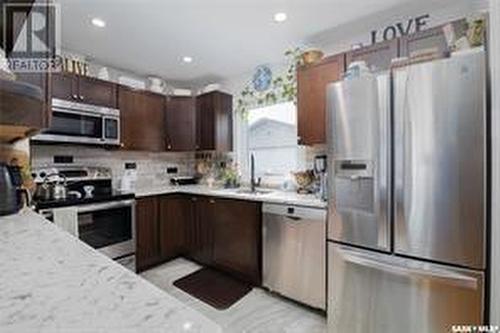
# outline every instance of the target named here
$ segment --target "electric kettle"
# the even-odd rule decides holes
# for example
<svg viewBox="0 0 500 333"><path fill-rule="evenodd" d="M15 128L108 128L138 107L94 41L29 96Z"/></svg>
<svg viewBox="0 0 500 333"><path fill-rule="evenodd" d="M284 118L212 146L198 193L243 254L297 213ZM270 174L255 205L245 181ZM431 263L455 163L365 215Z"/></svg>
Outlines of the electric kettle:
<svg viewBox="0 0 500 333"><path fill-rule="evenodd" d="M21 188L22 184L22 179L20 171L18 167L10 166L4 163L0 163L0 216L8 215L17 213L23 207L22 194L24 193L28 202L30 201L29 192Z"/></svg>

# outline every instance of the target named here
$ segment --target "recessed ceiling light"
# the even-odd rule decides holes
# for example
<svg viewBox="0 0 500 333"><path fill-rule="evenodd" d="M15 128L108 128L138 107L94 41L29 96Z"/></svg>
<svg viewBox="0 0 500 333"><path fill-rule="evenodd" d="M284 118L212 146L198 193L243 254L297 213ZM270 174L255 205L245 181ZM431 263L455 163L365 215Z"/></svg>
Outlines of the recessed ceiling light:
<svg viewBox="0 0 500 333"><path fill-rule="evenodd" d="M193 60L193 58L188 56L184 56L182 59L183 62L187 63L191 63Z"/></svg>
<svg viewBox="0 0 500 333"><path fill-rule="evenodd" d="M287 14L283 12L279 12L274 15L274 21L280 23L280 22L284 22L287 18Z"/></svg>
<svg viewBox="0 0 500 333"><path fill-rule="evenodd" d="M106 26L106 22L103 20L99 18L93 18L91 21L91 23L95 26L100 28L104 28Z"/></svg>

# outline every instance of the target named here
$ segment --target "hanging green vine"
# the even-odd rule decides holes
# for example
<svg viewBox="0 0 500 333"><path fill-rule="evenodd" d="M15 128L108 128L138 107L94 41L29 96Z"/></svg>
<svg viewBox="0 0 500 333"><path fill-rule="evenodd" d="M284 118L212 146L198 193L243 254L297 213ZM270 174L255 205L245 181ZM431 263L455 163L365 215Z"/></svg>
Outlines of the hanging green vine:
<svg viewBox="0 0 500 333"><path fill-rule="evenodd" d="M244 117L245 117L250 109L275 104L281 102L292 102L296 103L297 89L296 71L302 60L301 56L302 52L301 48L288 49L284 54L287 59L288 67L286 71L280 75L276 76L272 81L271 86L268 90L261 92L255 90L251 81L247 83L240 93L236 100L236 112Z"/></svg>

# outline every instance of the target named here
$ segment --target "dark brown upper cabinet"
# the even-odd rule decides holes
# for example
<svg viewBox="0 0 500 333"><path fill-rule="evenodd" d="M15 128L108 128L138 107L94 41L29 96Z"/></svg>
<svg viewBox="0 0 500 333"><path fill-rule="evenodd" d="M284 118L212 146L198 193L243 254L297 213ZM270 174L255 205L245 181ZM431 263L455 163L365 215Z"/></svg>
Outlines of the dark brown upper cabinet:
<svg viewBox="0 0 500 333"><path fill-rule="evenodd" d="M196 101L196 150L232 151L233 147L233 130L232 107L232 96L222 92L216 91L197 96Z"/></svg>
<svg viewBox="0 0 500 333"><path fill-rule="evenodd" d="M196 148L196 108L195 99L192 97L171 97L167 100L166 113L166 128L167 138L166 147L167 151L194 151Z"/></svg>
<svg viewBox="0 0 500 333"><path fill-rule="evenodd" d="M156 94L149 92L136 90L120 85L118 93L118 105L121 112L121 138L123 149L130 150L142 151L161 152L166 150L165 106L166 97L163 95Z"/></svg>
<svg viewBox="0 0 500 333"><path fill-rule="evenodd" d="M77 79L75 75L67 73L53 73L51 78L52 86L52 97L61 99L66 100L70 100L77 101Z"/></svg>
<svg viewBox="0 0 500 333"><path fill-rule="evenodd" d="M297 71L298 99L298 143L304 145L322 144L326 142L326 89L327 85L341 79L345 67L344 54L331 56L314 65L300 67Z"/></svg>
<svg viewBox="0 0 500 333"><path fill-rule="evenodd" d="M79 99L84 103L108 107L113 108L117 108L117 89L116 84L111 82L98 79L90 77L78 76L78 91Z"/></svg>
<svg viewBox="0 0 500 333"><path fill-rule="evenodd" d="M69 73L54 73L52 76L52 97L78 102L113 108L117 108L117 85L111 82L101 80L94 78L81 76Z"/></svg>
<svg viewBox="0 0 500 333"><path fill-rule="evenodd" d="M399 39L393 39L395 40L386 41L358 49L350 51L346 53L346 69L352 62L361 61L365 61L370 70L374 72L383 70L387 70L390 68L392 59L399 57Z"/></svg>

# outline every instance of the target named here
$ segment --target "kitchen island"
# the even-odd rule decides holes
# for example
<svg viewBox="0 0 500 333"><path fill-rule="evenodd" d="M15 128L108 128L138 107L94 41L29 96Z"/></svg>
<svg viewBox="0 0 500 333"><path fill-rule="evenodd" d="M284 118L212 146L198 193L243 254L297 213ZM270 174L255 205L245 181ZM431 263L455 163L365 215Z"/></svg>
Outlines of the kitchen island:
<svg viewBox="0 0 500 333"><path fill-rule="evenodd" d="M181 332L222 332L220 327L199 313L189 308L140 277L111 260L30 210L25 210L18 214L0 218L0 332Z"/></svg>

